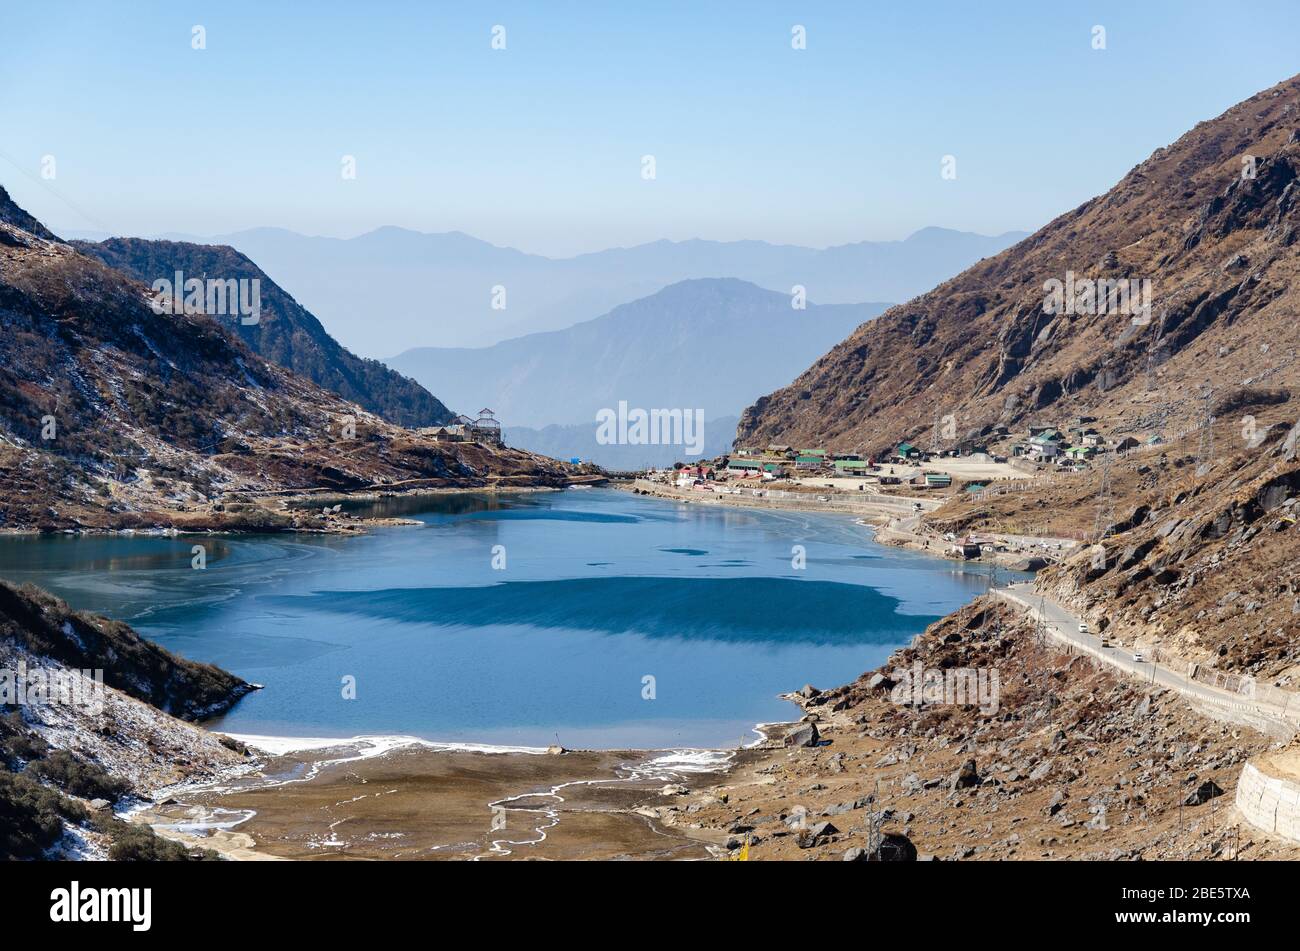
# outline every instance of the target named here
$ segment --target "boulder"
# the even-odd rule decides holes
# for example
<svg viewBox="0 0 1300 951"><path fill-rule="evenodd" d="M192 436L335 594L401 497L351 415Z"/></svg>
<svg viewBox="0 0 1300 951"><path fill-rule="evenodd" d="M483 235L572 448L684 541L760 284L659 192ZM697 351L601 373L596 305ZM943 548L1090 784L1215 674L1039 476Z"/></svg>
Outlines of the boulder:
<svg viewBox="0 0 1300 951"><path fill-rule="evenodd" d="M820 694L819 690L810 684L805 684L798 692L797 690L798 695L804 699L811 699Z"/></svg>
<svg viewBox="0 0 1300 951"><path fill-rule="evenodd" d="M867 685L869 690L891 690L895 685L895 681L884 674L877 672L871 676Z"/></svg>
<svg viewBox="0 0 1300 951"><path fill-rule="evenodd" d="M975 759L969 759L953 776L950 783L950 789L968 788L979 785L982 781L977 769Z"/></svg>
<svg viewBox="0 0 1300 951"><path fill-rule="evenodd" d="M799 724L786 734L783 740L783 745L787 747L816 747L820 741L820 736L815 723L809 722Z"/></svg>
<svg viewBox="0 0 1300 951"><path fill-rule="evenodd" d="M877 861L917 861L918 854L915 846L906 835L898 833L887 833L882 837Z"/></svg>
<svg viewBox="0 0 1300 951"><path fill-rule="evenodd" d="M1206 780L1190 793L1183 803L1187 806L1196 806L1223 795L1223 790L1211 780Z"/></svg>
<svg viewBox="0 0 1300 951"><path fill-rule="evenodd" d="M824 821L801 830L797 833L796 840L799 847L803 849L811 848L818 844L817 840L840 833L838 828L828 821Z"/></svg>

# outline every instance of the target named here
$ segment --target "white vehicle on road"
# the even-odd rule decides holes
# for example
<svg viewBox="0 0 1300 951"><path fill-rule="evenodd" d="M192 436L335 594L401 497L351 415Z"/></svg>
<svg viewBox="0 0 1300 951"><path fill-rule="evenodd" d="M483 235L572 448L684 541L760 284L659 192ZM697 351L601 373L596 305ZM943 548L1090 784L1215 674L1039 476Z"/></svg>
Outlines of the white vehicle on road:
<svg viewBox="0 0 1300 951"><path fill-rule="evenodd" d="M1091 633L1090 628L1087 622L1080 622L1078 626L1078 633L1082 635L1086 635Z"/></svg>
<svg viewBox="0 0 1300 951"><path fill-rule="evenodd" d="M1133 656L1133 662L1139 664L1145 662L1144 654L1140 651L1134 651Z"/></svg>

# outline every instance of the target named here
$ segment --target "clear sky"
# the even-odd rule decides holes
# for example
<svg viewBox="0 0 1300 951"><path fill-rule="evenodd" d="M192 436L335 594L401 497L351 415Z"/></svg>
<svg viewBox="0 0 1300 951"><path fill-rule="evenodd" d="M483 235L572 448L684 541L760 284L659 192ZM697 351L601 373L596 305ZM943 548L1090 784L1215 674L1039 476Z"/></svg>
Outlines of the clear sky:
<svg viewBox="0 0 1300 951"><path fill-rule="evenodd" d="M852 3L609 3L189 2L0 2L0 184L56 230L216 234L264 225L345 237L388 223L426 231L456 230L552 256L664 238L757 239L822 246L866 239L898 239L927 224L991 233L1034 228L1114 184L1129 168L1197 123L1300 70L1300 2L1129 0L1119 3L858 0ZM806 50L791 49L793 26L806 27ZM939 175L945 154L957 158L954 181ZM356 179L341 177L343 155L356 156ZM642 179L643 155L655 156L655 180ZM492 50L492 28L504 26L506 50ZM192 49L193 26L206 29L206 49ZM1105 26L1106 49L1092 48L1095 25ZM55 179L42 179L43 157L54 156Z"/></svg>

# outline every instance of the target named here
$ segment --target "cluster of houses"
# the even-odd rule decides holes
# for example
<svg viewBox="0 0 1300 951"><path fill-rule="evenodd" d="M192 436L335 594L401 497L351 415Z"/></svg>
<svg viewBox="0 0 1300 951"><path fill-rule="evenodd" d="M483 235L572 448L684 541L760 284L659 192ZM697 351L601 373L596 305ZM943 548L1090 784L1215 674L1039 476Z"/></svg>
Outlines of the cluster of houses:
<svg viewBox="0 0 1300 951"><path fill-rule="evenodd" d="M888 485L905 485L922 489L947 489L953 485L953 477L947 472L925 470L926 465L949 457L977 463L1011 464L1016 467L1046 463L1067 470L1085 470L1092 456L1102 452L1125 452L1145 445L1134 438L1109 439L1092 426L1092 417L1077 417L1065 426L1033 425L1019 439L1005 426L993 427L976 440L970 438L944 450L925 450L905 440L874 458L855 452L835 452L820 448L799 448L775 444L762 449L740 448L718 460L687 465L662 474L664 481L673 481L680 487L707 488L709 483L749 479L767 481L804 477L855 477ZM981 481L964 484L965 491L977 491L987 487ZM1160 444L1159 435L1146 440L1147 447ZM989 448L994 444L1000 447L996 453Z"/></svg>
<svg viewBox="0 0 1300 951"><path fill-rule="evenodd" d="M464 415L457 415L451 423L443 426L424 428L420 430L421 434L430 436L437 442L474 442L499 446L503 445L501 425L493 410L485 408L480 410L477 417L472 419Z"/></svg>
<svg viewBox="0 0 1300 951"><path fill-rule="evenodd" d="M834 452L819 448L797 449L782 445L772 445L762 450L740 449L714 463L703 462L678 468L670 476L679 487L691 487L710 482L750 479L772 481L794 477L855 477L875 480L884 485L902 485L905 479L886 468L896 462L915 465L917 459L909 454L910 446L902 444L900 452L878 461L858 453ZM947 473L920 473L909 480L911 485L926 488L947 488L953 483Z"/></svg>
<svg viewBox="0 0 1300 951"><path fill-rule="evenodd" d="M1046 425L1030 426L1027 437L1012 446L1012 456L1022 457L1034 462L1049 463L1063 469L1081 470L1087 467L1088 460L1099 453L1108 451L1122 453L1145 446L1159 446L1163 440L1159 435L1151 436L1143 443L1130 436L1115 440L1109 439L1092 426L1093 417L1077 417L1068 427L1060 428Z"/></svg>

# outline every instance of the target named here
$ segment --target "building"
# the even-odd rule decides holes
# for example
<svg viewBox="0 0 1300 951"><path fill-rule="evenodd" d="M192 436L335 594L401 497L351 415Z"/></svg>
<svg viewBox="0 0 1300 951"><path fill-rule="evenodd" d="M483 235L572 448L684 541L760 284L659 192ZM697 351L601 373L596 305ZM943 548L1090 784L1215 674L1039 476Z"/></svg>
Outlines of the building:
<svg viewBox="0 0 1300 951"><path fill-rule="evenodd" d="M437 442L460 442L464 440L463 430L459 427L453 426L441 426L430 429L424 429L420 432L429 435Z"/></svg>
<svg viewBox="0 0 1300 951"><path fill-rule="evenodd" d="M477 418L469 424L470 436L476 441L499 446L503 444L500 422L496 418L493 410L485 408L480 410Z"/></svg>
<svg viewBox="0 0 1300 951"><path fill-rule="evenodd" d="M1032 459L1039 460L1053 459L1061 453L1063 439L1057 430L1048 428L1034 435L1029 439L1025 454Z"/></svg>
<svg viewBox="0 0 1300 951"><path fill-rule="evenodd" d="M869 462L859 459L853 458L851 459L837 459L832 463L837 475L866 475L872 468Z"/></svg>
<svg viewBox="0 0 1300 951"><path fill-rule="evenodd" d="M963 538L953 543L950 547L949 551L952 555L966 560L978 558L982 555L981 546L973 540L969 538Z"/></svg>
<svg viewBox="0 0 1300 951"><path fill-rule="evenodd" d="M728 461L726 472L744 477L759 477L762 473L764 463L756 459L737 459L733 458Z"/></svg>
<svg viewBox="0 0 1300 951"><path fill-rule="evenodd" d="M925 473L924 480L924 484L925 488L945 488L950 487L952 483L952 479L950 475L946 473Z"/></svg>
<svg viewBox="0 0 1300 951"><path fill-rule="evenodd" d="M795 459L795 466L797 470L812 471L821 469L825 463L824 454L806 453L802 452Z"/></svg>
<svg viewBox="0 0 1300 951"><path fill-rule="evenodd" d="M919 449L907 442L903 442L898 445L895 455L900 461L906 461L920 458L922 454Z"/></svg>

